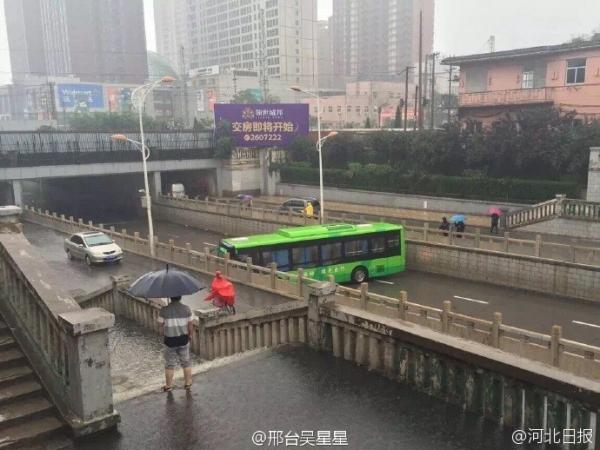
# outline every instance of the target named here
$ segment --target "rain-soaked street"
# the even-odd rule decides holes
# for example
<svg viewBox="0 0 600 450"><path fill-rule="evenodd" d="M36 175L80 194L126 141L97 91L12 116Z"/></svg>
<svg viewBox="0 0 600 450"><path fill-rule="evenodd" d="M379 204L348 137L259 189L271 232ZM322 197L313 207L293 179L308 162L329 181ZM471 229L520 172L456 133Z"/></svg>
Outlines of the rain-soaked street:
<svg viewBox="0 0 600 450"><path fill-rule="evenodd" d="M284 437L287 433L318 432L346 431L349 449L461 450L514 449L509 431L402 385L337 358L302 347L287 346L274 350L253 352L226 365L197 374L192 393L188 394L180 387L171 394L160 393L158 387L148 394L115 403L123 418L118 430L94 436L93 440L79 442L78 449L100 450L241 449L257 448L251 441L254 432L282 431ZM140 370L140 383L144 383L149 373L159 372L161 368ZM133 340L129 358L143 358ZM140 368L144 362L115 361L114 365L124 364ZM158 346L147 354L156 356ZM276 448L265 441L263 447ZM122 356L127 357L127 349L122 349ZM151 366L155 361L145 361Z"/></svg>

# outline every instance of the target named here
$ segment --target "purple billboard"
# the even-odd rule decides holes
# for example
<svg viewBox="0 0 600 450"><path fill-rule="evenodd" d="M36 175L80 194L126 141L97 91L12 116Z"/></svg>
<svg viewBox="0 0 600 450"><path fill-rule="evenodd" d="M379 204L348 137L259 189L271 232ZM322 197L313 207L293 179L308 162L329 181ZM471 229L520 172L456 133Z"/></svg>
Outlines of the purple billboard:
<svg viewBox="0 0 600 450"><path fill-rule="evenodd" d="M214 104L215 123L218 124L223 121L231 123L231 130L237 146L242 147L287 147L297 136L307 136L309 131L309 109L308 104Z"/></svg>

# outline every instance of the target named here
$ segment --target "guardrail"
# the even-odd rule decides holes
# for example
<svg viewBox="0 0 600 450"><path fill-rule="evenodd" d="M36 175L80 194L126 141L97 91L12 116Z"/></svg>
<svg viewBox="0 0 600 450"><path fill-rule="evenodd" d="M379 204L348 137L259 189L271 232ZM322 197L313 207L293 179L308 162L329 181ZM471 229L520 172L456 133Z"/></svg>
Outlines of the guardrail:
<svg viewBox="0 0 600 450"><path fill-rule="evenodd" d="M94 133L50 132L28 133L0 132L0 167L25 167L51 165L89 164L94 163L140 161L139 150L129 143L117 142L111 138L112 133L98 132ZM213 139L211 132L177 132L155 133L151 132L145 134L147 144L150 149L150 161L179 159L208 159L213 157ZM128 136L136 140L140 139L137 133L132 133Z"/></svg>
<svg viewBox="0 0 600 450"><path fill-rule="evenodd" d="M364 283L359 290L338 285L335 297L336 302L384 316L416 323L440 332L450 334L487 345L540 362L553 365L569 372L586 377L600 377L600 348L564 339L558 326L553 327L551 335L547 335L503 324L501 313L495 313L492 321L452 312L451 303L447 301L441 309L410 302L405 292L397 299L369 292L368 284ZM296 273L279 272L275 264L267 268L253 265L251 260L240 262L212 255L207 247L202 251L194 251L189 243L184 247L177 247L171 239L168 243L156 242L156 258L195 271L207 274L220 270L233 281L288 297L292 300L306 300L308 293L308 285L316 281L305 277L302 268ZM117 231L70 218L25 207L23 214L26 220L67 233L73 233L85 230L103 231L112 237L126 251L145 256L150 254L147 240L142 238L136 233L132 236L127 234L126 230Z"/></svg>
<svg viewBox="0 0 600 450"><path fill-rule="evenodd" d="M104 344L108 338L108 329L113 325L114 316L101 309L82 310L74 300L51 286L52 279L42 259L22 236L3 235L0 239L0 308L5 319L13 331L21 349L29 360L61 414L76 435L83 435L113 426L120 420L113 408L108 347Z"/></svg>
<svg viewBox="0 0 600 450"><path fill-rule="evenodd" d="M402 224L406 231L407 239L435 243L440 243L459 247L470 248L528 256L589 265L600 266L600 247L581 246L544 241L541 234L537 234L535 239L521 239L513 238L508 230L503 236L485 235L477 228L472 232L459 233L431 228L427 222L422 227L407 225L405 220L382 217L369 217L359 214L345 213L341 215L331 214L326 215L327 222L335 222L359 224L371 220L376 220ZM204 200L188 198L174 198L162 195L157 202L166 206L177 207L194 211L230 216L234 218L258 220L288 226L319 224L318 216L308 217L304 214L272 208L260 208L245 206L237 200L219 200L206 197ZM540 205L540 211L554 212L554 200Z"/></svg>
<svg viewBox="0 0 600 450"><path fill-rule="evenodd" d="M559 217L580 220L584 220L597 222L600 221L600 203L574 199L569 199L560 194L554 199L508 214L506 218L506 223L508 228L514 228L539 222Z"/></svg>

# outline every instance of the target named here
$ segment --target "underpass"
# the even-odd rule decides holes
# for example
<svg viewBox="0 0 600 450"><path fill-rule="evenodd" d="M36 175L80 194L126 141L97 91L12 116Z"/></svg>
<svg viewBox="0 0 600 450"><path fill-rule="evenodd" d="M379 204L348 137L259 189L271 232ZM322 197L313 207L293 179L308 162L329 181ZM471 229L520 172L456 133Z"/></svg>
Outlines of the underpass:
<svg viewBox="0 0 600 450"><path fill-rule="evenodd" d="M407 291L409 300L413 302L441 308L443 301L450 300L454 311L481 318L491 320L494 312L502 312L505 324L548 334L553 325L562 325L565 338L595 345L600 345L600 306L593 303L483 283L409 270L395 276L370 281L369 286L370 291L398 298L401 290ZM154 263L143 257L128 254L121 269L117 266L94 267L92 272L81 262L71 263L67 261L62 248L62 235L38 226L26 224L26 235L34 242L44 241L43 246L52 254L51 259L67 267L76 266L74 275L84 282L87 278L101 287L110 282L109 276L123 274L129 272L139 274L156 267ZM216 244L222 235L186 226L165 222L155 222L155 233L161 242L173 239L176 245L183 246L189 242L194 249L200 250L207 246ZM118 222L114 225L117 230L125 229L131 234L136 231L142 236L147 236L147 226L144 220ZM248 307L240 298L240 312Z"/></svg>

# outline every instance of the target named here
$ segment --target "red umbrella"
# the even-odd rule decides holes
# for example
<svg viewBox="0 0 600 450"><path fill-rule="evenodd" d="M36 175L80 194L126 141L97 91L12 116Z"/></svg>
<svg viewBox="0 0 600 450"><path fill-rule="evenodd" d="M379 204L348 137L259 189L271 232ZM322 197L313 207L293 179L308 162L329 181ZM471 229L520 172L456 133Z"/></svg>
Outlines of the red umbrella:
<svg viewBox="0 0 600 450"><path fill-rule="evenodd" d="M235 302L235 289L232 283L223 277L218 270L215 277L212 282L211 287L211 291L205 300L210 300L214 298L219 299L226 303L228 306L233 306Z"/></svg>
<svg viewBox="0 0 600 450"><path fill-rule="evenodd" d="M493 215L495 214L499 216L501 216L503 213L501 209L495 206L491 207L488 210L489 215Z"/></svg>

